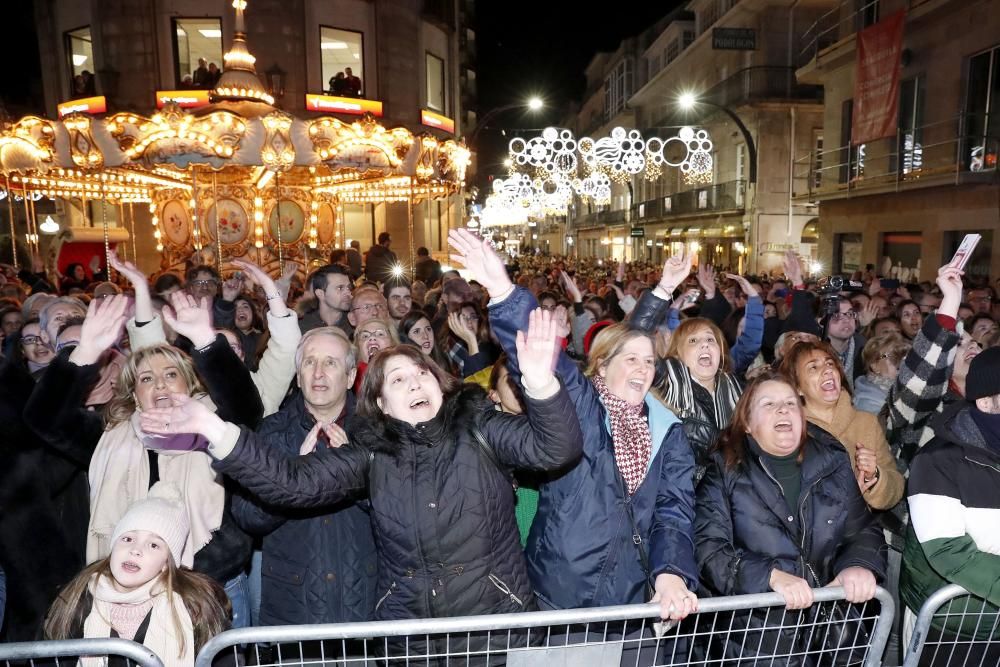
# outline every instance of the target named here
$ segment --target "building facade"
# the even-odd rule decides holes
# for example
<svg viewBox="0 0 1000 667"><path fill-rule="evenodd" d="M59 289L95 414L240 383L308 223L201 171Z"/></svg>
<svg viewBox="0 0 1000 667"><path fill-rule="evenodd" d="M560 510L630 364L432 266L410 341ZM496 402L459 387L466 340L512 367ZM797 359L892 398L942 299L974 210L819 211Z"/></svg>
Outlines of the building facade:
<svg viewBox="0 0 1000 667"><path fill-rule="evenodd" d="M262 84L277 98L274 105L300 117L320 115L306 109L307 93L354 97L364 109L367 101L381 103L380 124L446 137L464 135L475 122L475 33L473 29L474 0L249 0L246 10L246 39ZM232 0L39 0L35 5L47 115L54 117L59 102L94 95L105 95L109 111L132 111L147 114L156 107L157 91L210 89L215 66L222 69L224 52L229 48L235 26ZM367 249L382 231L391 232L397 253L406 247L409 215L405 204L345 205L346 234ZM464 198L459 194L447 199L414 206L414 244L445 252L448 227L462 224ZM422 123L424 110L454 121L451 132ZM332 113L348 122L358 116Z"/></svg>
<svg viewBox="0 0 1000 667"><path fill-rule="evenodd" d="M828 11L808 30L798 81L824 86L823 144L797 160L796 171L810 176L796 181L795 201L819 205L819 258L834 272L851 272L872 264L887 275L933 280L938 267L950 258L967 232L984 236L965 273L970 277L1000 276L1000 189L997 172L998 144L1000 140L1000 17L995 1L982 0L859 0L829 3ZM851 137L859 31L904 11L897 130L889 137L858 145Z"/></svg>
<svg viewBox="0 0 1000 667"><path fill-rule="evenodd" d="M710 172L686 177L678 169L665 166L655 178L640 175L614 185L610 206L596 208L576 201L568 213L566 233L582 256L610 256L659 262L685 247L703 261L734 270L765 271L780 268L783 252L790 248L810 259L814 255L817 208L812 201L794 201L795 180L794 157L812 147L823 122L822 89L795 80L795 58L801 50L803 34L823 13L814 3L777 0L694 0L637 36L624 42L614 54L597 54L588 71L588 93L574 122L578 131L606 136L614 126L640 129L644 137L672 138L684 124L706 131L712 143ZM687 112L678 106L683 93L690 93L699 103ZM736 122L721 107L729 109L745 126L750 142ZM756 152L756 183L752 182L751 161Z"/></svg>

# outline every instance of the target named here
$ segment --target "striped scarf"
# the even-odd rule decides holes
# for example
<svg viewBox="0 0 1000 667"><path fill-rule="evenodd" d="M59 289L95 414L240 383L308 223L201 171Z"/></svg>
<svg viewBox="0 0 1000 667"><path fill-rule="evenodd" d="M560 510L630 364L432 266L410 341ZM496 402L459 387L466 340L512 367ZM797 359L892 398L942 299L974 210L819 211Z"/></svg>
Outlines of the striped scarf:
<svg viewBox="0 0 1000 667"><path fill-rule="evenodd" d="M591 379L609 416L615 457L617 465L625 481L629 495L634 494L646 475L652 450L652 441L648 422L643 412L644 404L633 405L611 393L602 377L595 375Z"/></svg>
<svg viewBox="0 0 1000 667"><path fill-rule="evenodd" d="M680 359L666 358L665 363L666 373L660 384L665 402L681 419L686 419L696 414L693 384L695 382L689 370ZM729 425L736 405L742 393L742 388L735 376L720 371L716 376L715 390L712 396L714 412L711 416L717 429L722 430Z"/></svg>

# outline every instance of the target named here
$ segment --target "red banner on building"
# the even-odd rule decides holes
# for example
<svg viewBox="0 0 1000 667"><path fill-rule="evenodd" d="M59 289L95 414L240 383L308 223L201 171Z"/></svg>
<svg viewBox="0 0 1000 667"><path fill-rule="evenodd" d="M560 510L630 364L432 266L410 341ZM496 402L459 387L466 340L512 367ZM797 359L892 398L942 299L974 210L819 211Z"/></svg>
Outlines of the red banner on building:
<svg viewBox="0 0 1000 667"><path fill-rule="evenodd" d="M857 145L895 134L897 124L902 46L905 12L900 10L872 26L857 33L857 61L853 108L851 143Z"/></svg>

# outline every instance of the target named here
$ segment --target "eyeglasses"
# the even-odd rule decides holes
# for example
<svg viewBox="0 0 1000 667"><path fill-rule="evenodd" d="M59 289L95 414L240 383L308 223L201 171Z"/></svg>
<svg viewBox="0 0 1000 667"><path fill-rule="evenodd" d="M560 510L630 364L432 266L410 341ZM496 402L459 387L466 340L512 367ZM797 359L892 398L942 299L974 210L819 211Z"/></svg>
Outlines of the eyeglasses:
<svg viewBox="0 0 1000 667"><path fill-rule="evenodd" d="M367 314L376 313L381 311L385 309L384 305L380 303L373 303L369 304L364 304L351 309L356 312L359 311L363 312Z"/></svg>
<svg viewBox="0 0 1000 667"><path fill-rule="evenodd" d="M42 340L39 336L29 335L21 338L22 345L27 346L34 346L42 344Z"/></svg>
<svg viewBox="0 0 1000 667"><path fill-rule="evenodd" d="M388 330L380 329L365 330L358 332L359 338L363 341L367 341L373 338L387 339L389 336Z"/></svg>
<svg viewBox="0 0 1000 667"><path fill-rule="evenodd" d="M464 314L460 316L462 321L467 322L478 322L481 318L477 315L464 315Z"/></svg>
<svg viewBox="0 0 1000 667"><path fill-rule="evenodd" d="M189 285L196 287L214 287L218 285L218 281L214 279L204 279L202 280L193 280L189 282Z"/></svg>
<svg viewBox="0 0 1000 667"><path fill-rule="evenodd" d="M64 341L56 344L56 353L68 347L74 347L79 345L79 340L70 340Z"/></svg>
<svg viewBox="0 0 1000 667"><path fill-rule="evenodd" d="M850 310L842 313L835 313L830 316L830 321L834 322L839 321L843 319L850 319L852 320L857 318L857 314L854 310Z"/></svg>
<svg viewBox="0 0 1000 667"><path fill-rule="evenodd" d="M990 302L994 299L989 295L982 295L984 296L973 297L968 300L975 302Z"/></svg>

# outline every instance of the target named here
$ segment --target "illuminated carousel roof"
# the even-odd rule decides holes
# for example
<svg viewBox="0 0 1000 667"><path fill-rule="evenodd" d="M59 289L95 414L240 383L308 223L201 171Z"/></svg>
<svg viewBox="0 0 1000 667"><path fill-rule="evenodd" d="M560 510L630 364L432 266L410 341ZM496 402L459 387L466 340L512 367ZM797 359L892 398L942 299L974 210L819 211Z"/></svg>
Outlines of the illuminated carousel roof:
<svg viewBox="0 0 1000 667"><path fill-rule="evenodd" d="M0 125L0 169L8 188L19 193L26 190L52 197L88 197L149 202L155 190L167 188L192 189L195 179L212 178L221 183L241 183L260 187L266 171L280 176L282 185L314 188L327 195L358 203L443 197L462 188L471 154L462 142L438 139L427 134L415 135L406 128L384 128L370 114L350 123L331 116L302 119L276 109L253 68L255 60L247 49L244 22L245 0L232 0L237 15L232 46L224 57L224 72L210 95L213 104L190 113L171 102L150 117L127 111L100 117L74 112L58 122L31 116Z"/></svg>

